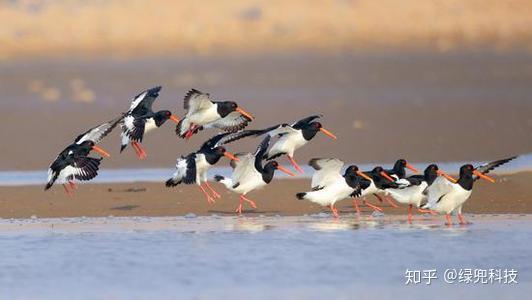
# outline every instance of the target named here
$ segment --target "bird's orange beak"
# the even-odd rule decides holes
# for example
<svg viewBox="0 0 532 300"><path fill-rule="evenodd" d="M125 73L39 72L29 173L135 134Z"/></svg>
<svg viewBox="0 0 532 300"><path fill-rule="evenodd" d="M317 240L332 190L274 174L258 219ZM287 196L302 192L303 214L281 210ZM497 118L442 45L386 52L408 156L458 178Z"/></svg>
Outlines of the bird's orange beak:
<svg viewBox="0 0 532 300"><path fill-rule="evenodd" d="M239 161L239 159L232 154L226 151L225 153L224 151L224 156L230 159L230 160Z"/></svg>
<svg viewBox="0 0 532 300"><path fill-rule="evenodd" d="M476 170L473 170L473 174L492 183L493 183L497 182L492 178Z"/></svg>
<svg viewBox="0 0 532 300"><path fill-rule="evenodd" d="M442 176L450 181L454 183L458 182L457 181L456 179L440 170L438 170L437 173L438 175Z"/></svg>
<svg viewBox="0 0 532 300"><path fill-rule="evenodd" d="M327 130L323 128L320 128L320 130L321 132L335 140L338 138L334 135L334 134Z"/></svg>
<svg viewBox="0 0 532 300"><path fill-rule="evenodd" d="M407 163L405 167L412 171L416 173L418 173L418 170L414 168L411 164Z"/></svg>
<svg viewBox="0 0 532 300"><path fill-rule="evenodd" d="M372 180L369 176L364 173L360 171L357 171L356 173L357 175L362 177L370 181L372 181Z"/></svg>
<svg viewBox="0 0 532 300"><path fill-rule="evenodd" d="M394 182L395 180L391 177L384 171L381 171L379 174L383 177L389 180L390 181Z"/></svg>
<svg viewBox="0 0 532 300"><path fill-rule="evenodd" d="M237 107L236 110L238 112L246 117L251 120L253 120L254 119L252 115L248 113L239 107Z"/></svg>
<svg viewBox="0 0 532 300"><path fill-rule="evenodd" d="M177 124L179 123L179 119L173 115L171 115L170 117L170 121L171 120Z"/></svg>
<svg viewBox="0 0 532 300"><path fill-rule="evenodd" d="M98 146L93 146L92 149L93 150L95 151L101 155L106 157L110 157L110 154L101 148L97 147Z"/></svg>
<svg viewBox="0 0 532 300"><path fill-rule="evenodd" d="M277 169L289 175L290 176L294 176L296 175L287 169L279 165L278 164Z"/></svg>

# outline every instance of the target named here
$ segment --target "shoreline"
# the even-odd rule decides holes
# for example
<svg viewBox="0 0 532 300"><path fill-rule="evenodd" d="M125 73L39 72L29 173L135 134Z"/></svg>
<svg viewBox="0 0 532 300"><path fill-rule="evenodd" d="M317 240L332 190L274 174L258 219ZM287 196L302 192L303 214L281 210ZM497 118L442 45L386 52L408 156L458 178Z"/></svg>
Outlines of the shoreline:
<svg viewBox="0 0 532 300"><path fill-rule="evenodd" d="M238 195L227 191L222 185L217 183L212 186L223 196L213 205L209 205L196 185L181 186L174 188L166 188L163 183L153 183L138 182L122 184L96 184L80 185L74 196L70 197L64 194L61 186L53 187L52 191L44 192L41 186L0 187L0 218L30 218L34 216L38 218L93 217L115 217L136 216L159 217L184 216L191 213L200 216L218 215L223 216L235 216L234 210L238 204ZM464 206L464 214L532 214L532 172L523 172L510 175L491 175L498 181L494 184L480 181L476 183L471 197ZM307 201L296 200L295 193L309 190L309 179L275 180L264 189L248 194L249 198L255 201L258 207L254 210L245 205L243 216L300 216L325 212L329 209ZM371 196L369 202L383 207L385 215L405 215L408 209L404 206L394 208L385 203L381 204ZM337 203L337 207L341 215L353 213L351 201L347 199ZM371 214L372 210L361 205L363 215ZM420 214L413 217L419 218Z"/></svg>

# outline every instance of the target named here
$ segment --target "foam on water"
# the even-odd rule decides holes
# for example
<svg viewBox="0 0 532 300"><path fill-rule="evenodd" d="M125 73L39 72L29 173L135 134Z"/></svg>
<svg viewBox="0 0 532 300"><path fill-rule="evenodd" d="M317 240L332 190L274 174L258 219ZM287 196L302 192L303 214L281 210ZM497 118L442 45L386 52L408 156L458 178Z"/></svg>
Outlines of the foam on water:
<svg viewBox="0 0 532 300"><path fill-rule="evenodd" d="M198 217L191 215L187 217L151 218L145 217L0 220L0 295L6 299L97 299L256 298L260 299L283 298L394 298L403 295L411 299L431 298L446 299L453 297L514 298L529 296L532 289L532 262L530 258L532 238L532 215L467 216L474 225L445 227L440 218L422 218L412 225L405 224L404 217L383 216L378 218L346 216L337 221L320 214L302 217ZM437 269L440 276L446 268L513 268L519 272L517 285L485 285L445 284L441 278L429 286L423 284L405 286L405 269Z"/></svg>
<svg viewBox="0 0 532 300"><path fill-rule="evenodd" d="M156 168L148 169L116 169L112 170L106 169L102 169L99 173L98 177L87 183L113 183L136 182L165 182L173 173L174 169ZM47 170L40 170L38 171L0 171L0 186L44 185L47 177ZM496 169L496 173L501 174L505 174L532 170L532 153L520 156L515 160ZM472 162L436 162L441 169L449 173L457 172L461 165ZM230 167L213 167L209 172L211 177L217 174L224 176L230 176L232 171ZM369 170L378 165L388 166L391 167L391 163L366 163L368 164L357 164L363 170ZM314 171L308 166L301 166L305 172L304 175L297 173L297 177L302 178L309 177ZM413 163L414 167L421 171L431 162L426 163ZM277 178L293 178L279 171L276 175ZM486 162L473 162L474 165L479 165Z"/></svg>

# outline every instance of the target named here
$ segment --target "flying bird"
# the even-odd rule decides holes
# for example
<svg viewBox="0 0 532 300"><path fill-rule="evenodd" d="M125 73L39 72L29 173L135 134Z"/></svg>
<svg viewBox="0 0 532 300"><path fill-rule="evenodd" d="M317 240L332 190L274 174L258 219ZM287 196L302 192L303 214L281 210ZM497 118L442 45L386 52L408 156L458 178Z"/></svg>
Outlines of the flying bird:
<svg viewBox="0 0 532 300"><path fill-rule="evenodd" d="M398 202L402 204L408 204L408 216L407 221L412 224L412 211L414 204L420 213L435 213L429 210L424 210L419 207L426 201L426 195L422 194L425 189L434 183L438 176L443 176L452 182L456 182L456 180L439 169L437 165L431 163L424 171L424 175L412 175L408 177L403 177L402 180L407 182L406 187L396 188L389 188L385 191Z"/></svg>
<svg viewBox="0 0 532 300"><path fill-rule="evenodd" d="M295 176L292 172L279 165L277 161L271 161L262 166L263 157L269 146L270 138L268 135L260 144L254 154L249 153L243 154L237 154L238 161L234 160L230 162L233 170L231 179L218 175L215 176L215 180L222 183L228 189L236 193L240 194L240 200L239 205L235 211L236 213L241 214L242 212L243 202L246 201L253 208L257 207L254 201L246 198L247 193L265 186L271 182L274 176L275 170L281 171L291 176Z"/></svg>
<svg viewBox="0 0 532 300"><path fill-rule="evenodd" d="M441 177L435 180L424 192L427 195L428 201L422 208L431 210L441 214L445 214L446 221L446 225L452 225L450 213L457 213L458 220L462 225L466 223L462 215L462 206L469 198L472 192L474 182L481 178L495 184L495 180L485 174L506 163L516 158L516 156L512 157L491 162L480 166L476 168L470 164L463 165L460 169L458 181L454 183L446 179Z"/></svg>
<svg viewBox="0 0 532 300"><path fill-rule="evenodd" d="M334 206L336 202L354 195L360 194L362 189L361 183L363 179L367 179L368 186L371 178L360 171L356 165L349 166L342 175L341 170L344 166L344 162L338 159L332 158L318 158L310 160L309 165L316 170L312 177L311 186L312 190L308 192L296 193L296 197L301 200L305 199L318 204L329 207L334 217L338 219L338 214L337 210Z"/></svg>
<svg viewBox="0 0 532 300"><path fill-rule="evenodd" d="M48 178L47 183L44 189L47 190L51 188L55 182L62 184L66 194L71 195L76 187L74 180L87 181L92 179L97 176L100 163L102 158L97 158L88 156L93 150L102 156L108 157L110 156L107 152L96 145L116 127L118 123L122 121L123 115L110 121L97 126L78 136L73 143L64 149L51 164L48 170Z"/></svg>
<svg viewBox="0 0 532 300"><path fill-rule="evenodd" d="M236 102L230 101L212 101L209 93L204 93L195 89L191 89L184 97L184 109L187 111L185 117L180 121L176 127L176 134L182 138L188 139L194 134L201 130L209 128L214 128L229 132L235 132L244 128L253 120L252 116L241 108Z"/></svg>
<svg viewBox="0 0 532 300"><path fill-rule="evenodd" d="M287 156L294 169L300 173L304 173L294 159L294 152L306 144L315 137L318 132L321 132L335 140L338 138L329 131L324 128L321 123L313 120L320 118L322 115L313 115L300 120L292 124L280 124L261 130L252 130L258 135L266 134L272 137L276 137L278 138L269 151L265 155L265 160L271 160L279 157L283 155Z"/></svg>
<svg viewBox="0 0 532 300"><path fill-rule="evenodd" d="M130 144L134 149L138 158L143 160L147 155L140 145L142 142L145 134L152 130L160 127L169 119L176 123L180 121L167 110L162 110L155 113L152 109L153 103L157 98L162 87L158 86L153 88L143 91L133 98L131 105L120 125L122 130L121 139L121 152Z"/></svg>
<svg viewBox="0 0 532 300"><path fill-rule="evenodd" d="M208 184L207 175L208 170L220 160L224 156L232 160L236 160L233 154L227 151L222 145L230 143L250 135L251 134L242 131L234 133L225 133L219 134L206 141L199 150L177 159L176 170L172 177L166 181L166 187L174 187L182 183L187 184L197 184L209 203L214 203L216 198L222 197ZM212 194L212 197L202 185L203 183Z"/></svg>

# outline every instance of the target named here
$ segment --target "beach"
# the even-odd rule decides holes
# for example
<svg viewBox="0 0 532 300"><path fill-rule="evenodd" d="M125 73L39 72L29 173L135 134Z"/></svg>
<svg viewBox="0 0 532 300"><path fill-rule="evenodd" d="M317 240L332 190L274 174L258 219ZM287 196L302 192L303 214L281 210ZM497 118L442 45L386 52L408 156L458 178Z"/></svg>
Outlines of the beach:
<svg viewBox="0 0 532 300"><path fill-rule="evenodd" d="M209 205L196 185L181 185L175 188L166 188L163 183L139 183L109 184L92 184L80 185L74 196L65 195L61 186L55 186L51 191L45 192L41 186L0 187L0 218L28 218L32 217L43 218L127 216L183 216L190 214L205 216L214 215L235 215L234 211L238 204L238 195L227 191L221 184L211 184L222 196L214 205ZM464 206L464 214L532 214L532 172L520 173L493 177L497 180L496 184L480 181L476 183L471 197ZM275 180L262 190L250 193L248 197L257 203L258 209L252 209L245 206L244 215L253 216L265 215L270 216L300 216L325 212L329 213L328 209L307 201L296 200L295 193L309 190L310 179L289 179ZM340 214L353 214L353 208L350 200L343 200L337 204ZM394 208L384 202L384 214L406 214L406 207ZM373 211L361 205L363 215L369 215ZM375 198L369 197L370 203L381 205Z"/></svg>

